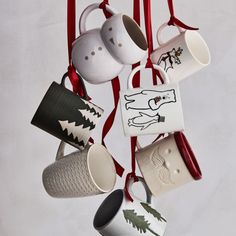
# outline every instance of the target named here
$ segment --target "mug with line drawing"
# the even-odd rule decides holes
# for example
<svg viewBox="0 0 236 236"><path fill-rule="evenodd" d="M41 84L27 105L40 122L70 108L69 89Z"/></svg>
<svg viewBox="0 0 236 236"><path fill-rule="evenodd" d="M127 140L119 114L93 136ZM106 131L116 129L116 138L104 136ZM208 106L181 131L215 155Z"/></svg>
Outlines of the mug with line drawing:
<svg viewBox="0 0 236 236"><path fill-rule="evenodd" d="M205 67L209 65L211 60L210 53L209 49L206 43L202 37L197 31L189 30L184 30L177 26L179 33L177 36L164 43L161 37L162 32L169 24L165 23L158 28L157 36L157 40L160 47L152 52L151 57L152 63L156 64L162 67L167 73L172 81L179 81L195 73Z"/></svg>
<svg viewBox="0 0 236 236"><path fill-rule="evenodd" d="M163 77L166 84L155 86L151 86L147 88L133 88L132 83L133 76L141 69L145 68L144 64L135 68L131 73L128 79L128 90L120 92L120 99L124 132L126 136L136 136L148 134L167 133L171 132L180 131L184 129L184 122L183 118L182 105L180 95L179 87L177 83L169 83L169 78L167 74L161 67L157 65L153 65L155 70L159 70Z"/></svg>

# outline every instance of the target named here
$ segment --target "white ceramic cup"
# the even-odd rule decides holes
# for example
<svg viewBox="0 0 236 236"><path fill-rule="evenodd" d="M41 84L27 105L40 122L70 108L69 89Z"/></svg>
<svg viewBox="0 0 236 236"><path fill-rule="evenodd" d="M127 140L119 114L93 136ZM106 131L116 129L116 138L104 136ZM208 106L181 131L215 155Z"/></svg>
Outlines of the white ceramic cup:
<svg viewBox="0 0 236 236"><path fill-rule="evenodd" d="M158 196L166 192L174 189L187 183L192 181L201 179L202 176L201 171L194 154L184 134L180 132L175 132L177 133L171 134L165 138L146 147L142 148L138 145L138 149L136 152L135 156L141 172L150 190L154 196Z"/></svg>
<svg viewBox="0 0 236 236"><path fill-rule="evenodd" d="M151 55L151 59L153 63L158 65L162 67L168 74L171 80L175 81L179 81L191 75L205 67L209 65L211 60L210 53L209 49L206 43L200 34L196 31L191 30L187 30L183 31L183 29L179 27L176 28L179 30L179 35L164 43L162 39L162 31L169 25L165 22L159 29L157 33L157 40L160 47L155 50Z"/></svg>
<svg viewBox="0 0 236 236"><path fill-rule="evenodd" d="M50 196L59 198L80 197L90 196L109 192L113 189L116 181L116 175L115 166L112 158L105 147L99 144L87 145L83 151L77 151L65 156L64 155L65 142L61 142L59 146L55 162L47 167L43 172L43 182L45 189Z"/></svg>
<svg viewBox="0 0 236 236"><path fill-rule="evenodd" d="M89 6L84 10L80 18L79 27L80 33L81 35L77 38L73 44L72 55L72 62L79 74L87 81L93 84L100 84L111 80L117 76L121 71L125 64L132 64L138 62L144 57L147 50L147 42L140 28L134 20L128 16L121 13L117 13L117 11L108 5L106 5L106 10L112 14L110 18L106 20L101 29L99 28L88 30L86 28L86 21L91 12L99 8L100 4L96 3Z"/></svg>
<svg viewBox="0 0 236 236"><path fill-rule="evenodd" d="M132 192L133 202L127 200L125 196L125 192L120 189L116 190L109 195L103 202L99 208L94 218L94 227L101 235L106 236L135 236L139 235L150 236L163 236L165 231L166 225L166 220L162 217L160 213L155 210L151 204L151 194L143 179L139 176L139 180L143 185L145 189L147 197L146 201L139 200ZM133 183L130 182L128 189L131 194L131 187Z"/></svg>
<svg viewBox="0 0 236 236"><path fill-rule="evenodd" d="M120 99L124 132L126 136L137 136L147 134L165 133L183 130L184 128L184 124L181 100L180 95L179 88L177 83L169 83L169 79L167 74L160 66L154 65L155 69L160 71L164 79L165 84L156 86L151 86L147 88L132 88L132 80L137 71L146 67L142 65L135 68L131 73L128 79L128 90L120 92Z"/></svg>

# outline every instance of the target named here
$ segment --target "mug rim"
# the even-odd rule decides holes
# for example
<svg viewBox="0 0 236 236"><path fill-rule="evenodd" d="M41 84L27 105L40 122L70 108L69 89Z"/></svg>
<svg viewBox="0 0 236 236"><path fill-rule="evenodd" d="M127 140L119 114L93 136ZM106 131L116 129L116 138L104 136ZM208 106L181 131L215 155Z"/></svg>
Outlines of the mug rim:
<svg viewBox="0 0 236 236"><path fill-rule="evenodd" d="M174 135L175 140L179 151L190 173L195 180L199 180L203 177L202 176L201 170L196 158L188 141L183 132L175 132Z"/></svg>

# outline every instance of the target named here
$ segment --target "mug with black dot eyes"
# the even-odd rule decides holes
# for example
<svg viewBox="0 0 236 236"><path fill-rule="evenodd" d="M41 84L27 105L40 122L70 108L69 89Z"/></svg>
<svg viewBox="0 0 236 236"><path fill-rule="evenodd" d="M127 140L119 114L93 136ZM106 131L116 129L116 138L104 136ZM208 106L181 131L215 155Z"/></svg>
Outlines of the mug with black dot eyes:
<svg viewBox="0 0 236 236"><path fill-rule="evenodd" d="M143 148L140 145L137 141L137 150L135 154L136 159L141 172L150 190L154 196L158 196L174 189L192 181L201 179L202 176L201 171L195 156L185 136L182 132L178 132L167 135L168 136L154 143Z"/></svg>
<svg viewBox="0 0 236 236"><path fill-rule="evenodd" d="M82 13L79 24L80 36L74 41L72 51L72 62L79 74L88 82L94 84L98 84L107 82L118 76L125 65L130 65L139 61L144 57L147 51L147 42L145 37L140 28L134 20L128 16L118 12L108 5L106 7L108 12L112 14L110 18L106 20L102 27L89 30L87 30L86 25L87 18L91 12L100 8L98 3L88 6Z"/></svg>

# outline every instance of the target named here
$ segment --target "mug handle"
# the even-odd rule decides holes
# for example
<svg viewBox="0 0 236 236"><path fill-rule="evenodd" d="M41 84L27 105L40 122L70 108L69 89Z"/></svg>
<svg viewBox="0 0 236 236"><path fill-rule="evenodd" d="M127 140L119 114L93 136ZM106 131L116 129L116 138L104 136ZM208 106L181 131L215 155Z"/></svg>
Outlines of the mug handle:
<svg viewBox="0 0 236 236"><path fill-rule="evenodd" d="M84 34L87 30L86 27L86 23L88 15L93 11L97 9L99 9L100 5L100 3L96 3L89 5L82 13L79 20L79 30L80 34ZM117 10L116 10L110 6L111 5L106 4L106 10L113 15L118 14Z"/></svg>
<svg viewBox="0 0 236 236"><path fill-rule="evenodd" d="M146 194L146 202L149 204L153 203L152 202L152 194L147 185L145 181L142 177L138 176L137 177L139 181L140 182L141 182L145 190ZM134 183L134 179L133 178L131 179L130 180L128 184L128 190L130 194L132 197L133 198L140 200L138 201L142 201L142 200L137 198L134 194L131 188Z"/></svg>
<svg viewBox="0 0 236 236"><path fill-rule="evenodd" d="M56 156L56 161L60 160L60 159L64 158L64 152L66 143L63 141L61 141L58 148Z"/></svg>
<svg viewBox="0 0 236 236"><path fill-rule="evenodd" d="M144 65L139 65L141 66L137 66L134 70L133 69L128 78L128 89L132 89L133 88L132 81L135 74L142 69L146 68L146 66ZM158 65L154 64L153 63L153 67L154 69L159 71L163 76L163 77L165 84L169 84L170 82L169 76L168 75L163 68Z"/></svg>
<svg viewBox="0 0 236 236"><path fill-rule="evenodd" d="M84 96L82 98L85 100L89 100L89 96L88 96L86 88L83 80L79 74L77 73L76 73L82 86L84 92ZM65 85L65 81L68 76L68 72L66 72L63 76L61 81L61 85L65 87L66 87Z"/></svg>
<svg viewBox="0 0 236 236"><path fill-rule="evenodd" d="M161 25L158 30L156 35L157 41L160 46L162 46L169 42L170 41L165 42L164 43L161 37L161 34L164 29L169 26L168 23L165 23ZM178 26L174 26L177 27L178 30L180 34L185 32L187 30L185 30Z"/></svg>

